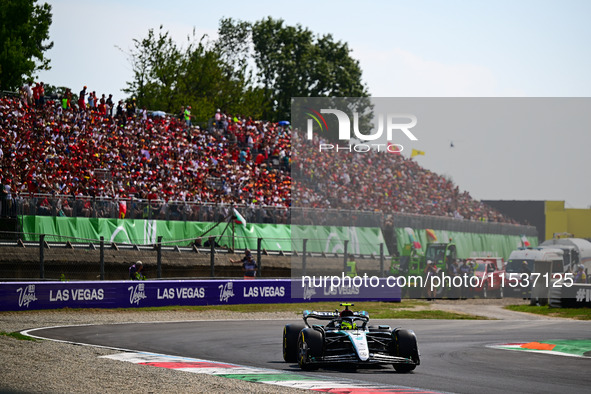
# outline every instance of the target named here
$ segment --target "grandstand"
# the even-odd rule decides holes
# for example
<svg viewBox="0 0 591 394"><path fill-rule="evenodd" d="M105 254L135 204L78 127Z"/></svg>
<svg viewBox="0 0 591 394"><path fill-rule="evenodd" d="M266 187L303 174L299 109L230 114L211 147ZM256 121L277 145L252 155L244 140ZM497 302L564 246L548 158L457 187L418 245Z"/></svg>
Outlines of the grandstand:
<svg viewBox="0 0 591 394"><path fill-rule="evenodd" d="M298 200L293 206L314 208L439 216L466 220L517 224L513 220L475 199L443 177L423 168L415 161L396 154L371 153L357 157L354 162L342 158L330 161L314 155L313 149L297 163L303 177L294 185L291 175L291 143L306 144L304 140L298 140L288 125L224 114L205 129L188 125L177 117L163 114L151 115L146 111L118 111L114 117L97 107L78 109L75 103L66 104L50 99L41 107L36 107L17 97L0 98L0 182L3 186L2 215L31 214L36 215L204 220L215 220L206 207L236 205L252 209L271 208L268 215L257 213L256 217L262 222L285 222L289 220L287 208L292 207L292 187ZM371 168L382 168L380 172L371 172Z"/></svg>

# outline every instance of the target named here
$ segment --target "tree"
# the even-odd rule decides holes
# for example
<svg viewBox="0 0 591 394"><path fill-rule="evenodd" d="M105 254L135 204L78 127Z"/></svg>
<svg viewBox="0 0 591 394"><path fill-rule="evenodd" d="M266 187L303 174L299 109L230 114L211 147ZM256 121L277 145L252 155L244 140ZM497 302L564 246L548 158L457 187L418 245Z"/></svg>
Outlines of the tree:
<svg viewBox="0 0 591 394"><path fill-rule="evenodd" d="M318 36L302 26L286 26L282 20L268 18L254 23L239 21L228 18L221 20L218 32L219 38L210 42L205 35L197 40L194 35L187 37L187 48L180 48L161 27L157 35L151 28L146 38L134 41L134 47L128 56L135 76L124 91L137 97L138 105L174 113L182 106L191 105L198 123L206 123L218 107L233 114L240 114L276 121L290 119L292 97L368 97L367 87L361 81L362 73L358 61L349 56L351 51L346 43L335 41L331 35Z"/></svg>
<svg viewBox="0 0 591 394"><path fill-rule="evenodd" d="M17 90L27 78L31 78L38 70L48 70L50 60L45 57L45 52L53 47L53 42L45 43L49 38L49 28L52 22L51 6L47 3L37 4L37 0L1 0L0 5L0 88L10 90Z"/></svg>
<svg viewBox="0 0 591 394"><path fill-rule="evenodd" d="M225 62L215 44L207 40L206 35L196 40L195 33L187 37L187 48L179 47L161 25L158 34L151 28L146 38L134 41L134 49L128 54L134 73L134 79L127 83L128 87L124 91L136 97L139 106L176 114L182 106L192 105L192 113L197 123L206 124L218 107L235 113L244 113L253 116L261 115L263 96L249 85L240 68L236 68Z"/></svg>
<svg viewBox="0 0 591 394"><path fill-rule="evenodd" d="M272 107L266 97L262 88L256 82L256 71L253 66L252 57L252 44L250 40L250 23L241 21L236 21L231 18L225 18L220 21L220 25L218 31L219 38L214 42L215 51L220 55L220 59L223 65L224 71L231 79L237 82L237 88L229 98L234 99L240 97L239 103L224 102L221 107L228 108L232 108L232 104L238 104L241 112L257 118L262 118L264 114L268 113Z"/></svg>
<svg viewBox="0 0 591 394"><path fill-rule="evenodd" d="M176 88L183 72L187 59L186 55L169 36L168 32L164 32L162 25L157 36L151 28L146 38L139 40L133 39L134 49L129 53L129 58L134 74L134 78L131 82L127 82L128 87L124 91L136 97L138 105L147 107L151 109L168 111L177 110L176 105L180 98ZM192 51L192 42L187 50Z"/></svg>
<svg viewBox="0 0 591 394"><path fill-rule="evenodd" d="M219 33L221 42L238 36L243 42L248 38L252 46L251 58L254 62L257 75L257 83L262 86L266 100L274 105L265 114L269 119L282 120L290 118L291 97L368 97L367 87L361 81L362 72L358 61L351 57L348 45L339 41L335 42L331 35L318 36L300 25L294 26L285 26L283 20L276 20L269 17L251 24L227 19L222 20ZM228 48L227 44L222 49Z"/></svg>

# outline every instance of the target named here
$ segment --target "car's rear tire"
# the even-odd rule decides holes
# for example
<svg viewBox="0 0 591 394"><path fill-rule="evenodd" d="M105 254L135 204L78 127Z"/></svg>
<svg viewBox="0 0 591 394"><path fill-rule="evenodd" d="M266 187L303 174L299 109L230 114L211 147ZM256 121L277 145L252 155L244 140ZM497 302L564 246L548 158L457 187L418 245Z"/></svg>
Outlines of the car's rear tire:
<svg viewBox="0 0 591 394"><path fill-rule="evenodd" d="M400 373L408 373L414 370L420 363L420 357L416 337L413 331L406 330L397 330L393 332L393 352L395 356L409 359L414 363L394 363L393 365L395 370Z"/></svg>
<svg viewBox="0 0 591 394"><path fill-rule="evenodd" d="M300 331L306 327L304 324L288 324L284 327L283 334L283 358L285 362L296 362L298 357L298 338Z"/></svg>
<svg viewBox="0 0 591 394"><path fill-rule="evenodd" d="M318 369L318 365L312 362L312 358L320 357L322 356L323 338L321 333L311 328L306 328L300 331L298 338L298 364L301 369L308 371Z"/></svg>

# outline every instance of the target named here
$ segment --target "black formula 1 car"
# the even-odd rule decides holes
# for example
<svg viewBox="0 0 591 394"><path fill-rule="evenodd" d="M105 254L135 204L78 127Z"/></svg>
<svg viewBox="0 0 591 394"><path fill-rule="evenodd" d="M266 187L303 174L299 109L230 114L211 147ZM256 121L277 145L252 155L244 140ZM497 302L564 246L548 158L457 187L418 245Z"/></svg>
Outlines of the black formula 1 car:
<svg viewBox="0 0 591 394"><path fill-rule="evenodd" d="M413 371L420 362L420 356L415 335L413 331L383 325L375 326L368 325L370 315L364 311L355 312L348 309L354 304L339 304L346 308L340 312L338 310L331 312L303 311L304 324L288 324L284 327L283 336L283 357L286 362L297 362L302 370L314 370L323 365L340 364L368 365L373 364L392 364L397 372L406 373ZM316 324L310 325L307 319L325 320L329 322L324 325Z"/></svg>

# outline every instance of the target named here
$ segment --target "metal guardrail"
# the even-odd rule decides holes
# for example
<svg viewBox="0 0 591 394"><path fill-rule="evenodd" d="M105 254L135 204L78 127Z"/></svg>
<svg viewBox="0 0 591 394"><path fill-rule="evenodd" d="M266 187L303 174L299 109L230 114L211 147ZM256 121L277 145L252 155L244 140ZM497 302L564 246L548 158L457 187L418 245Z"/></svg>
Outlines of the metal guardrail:
<svg viewBox="0 0 591 394"><path fill-rule="evenodd" d="M185 246L166 244L160 236L156 243L143 245L105 242L103 238L96 240L41 234L26 234L33 237L39 241L5 240L0 242L2 253L0 260L0 280L23 280L37 277L42 280L97 280L128 279L127 275L128 267L138 260L142 260L145 268L150 267L150 279L242 277L242 264L228 264L231 255L243 256L245 250L234 250L217 246L214 237L209 237L209 247L203 247L195 240L177 240L169 242L184 242ZM306 273L306 261L317 259L324 261L339 261L338 265L345 264L349 255L346 240L344 249L338 253L325 253L313 252L306 249L306 239L303 243L303 249L290 251L262 249L262 238L258 238L257 249L252 251L259 267L258 277L289 277L292 272L292 262L302 272ZM385 272L385 261L391 259L382 243L380 253L364 254L355 254L359 259L368 262L383 276Z"/></svg>
<svg viewBox="0 0 591 394"><path fill-rule="evenodd" d="M145 267L150 266L150 279L159 279L175 277L221 277L215 271L222 269L222 277L240 276L242 272L241 263L229 268L222 260L228 260L230 254L245 252L218 247L214 241L214 237L209 238L209 247L198 246L195 239L190 246L171 245L163 242L161 235L155 244L143 245L105 242L103 237L97 240L41 234L33 234L39 241L7 240L0 242L0 247L3 251L0 260L0 280L17 280L23 278L37 277L43 280L49 278L67 280L87 280L128 279L128 267L139 260L143 261ZM267 255L279 255L261 250L256 250L256 255L259 259L263 252Z"/></svg>

